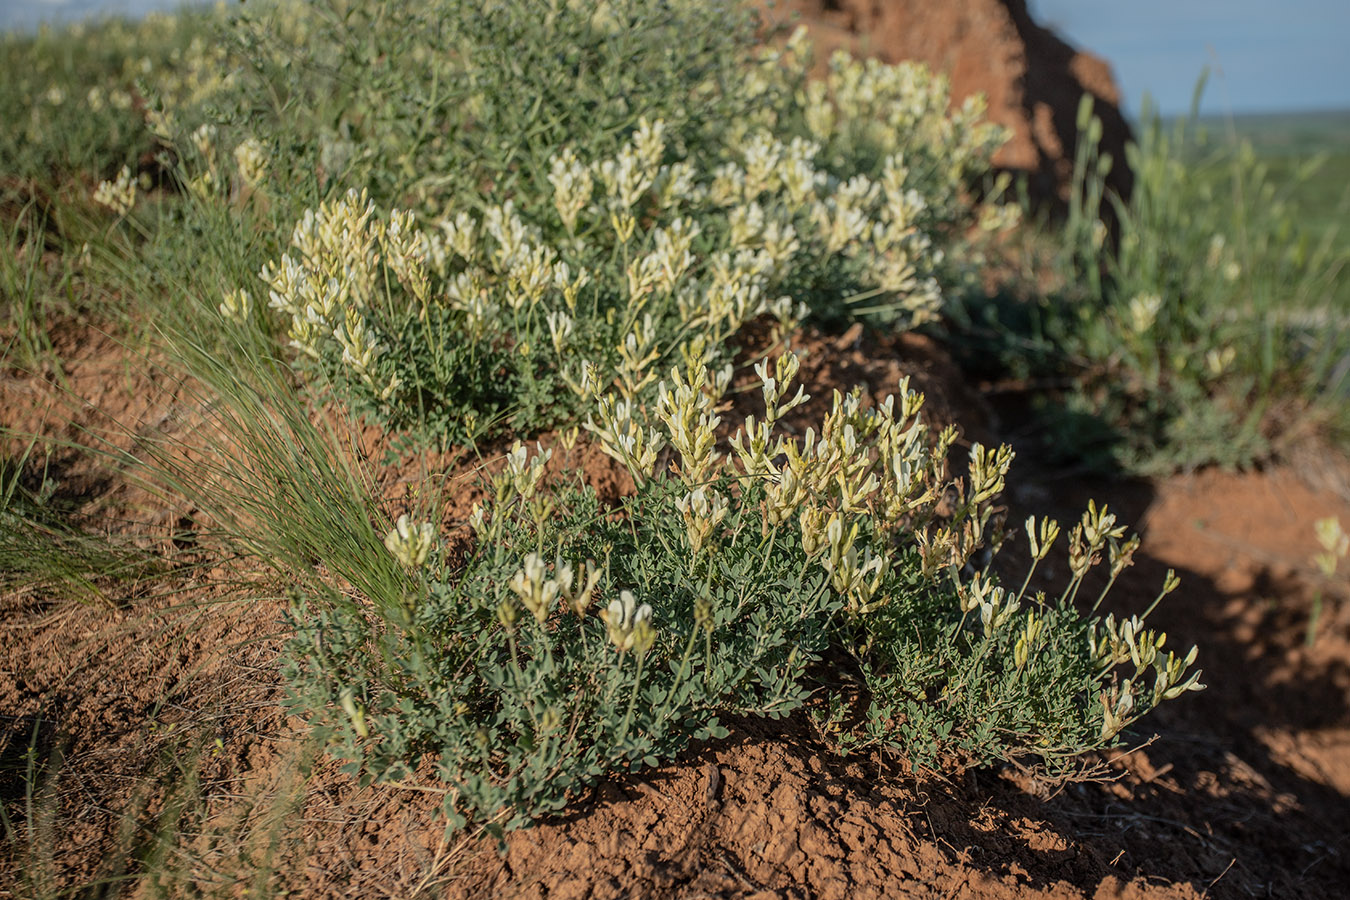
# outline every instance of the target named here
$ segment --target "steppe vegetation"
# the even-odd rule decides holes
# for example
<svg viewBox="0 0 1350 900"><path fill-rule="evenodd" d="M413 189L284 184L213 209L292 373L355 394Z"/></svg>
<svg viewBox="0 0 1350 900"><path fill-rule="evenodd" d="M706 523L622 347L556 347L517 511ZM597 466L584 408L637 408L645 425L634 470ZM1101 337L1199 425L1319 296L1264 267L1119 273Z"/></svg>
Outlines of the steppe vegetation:
<svg viewBox="0 0 1350 900"><path fill-rule="evenodd" d="M1098 126L1086 101L1078 116L1082 131L1064 236L1047 251L1032 250L1024 259L1039 262L1023 276L1031 286L968 311L967 327L984 336L977 346L994 350L1014 377L1060 384L1041 405L1049 444L1070 450L1065 462L1081 461L1099 469L1156 475L1207 465L1246 468L1270 459L1315 433L1338 443L1350 436L1350 318L1344 274L1350 243L1327 208L1350 209L1350 197L1336 176L1337 161L1311 145L1305 155L1258 156L1251 142L1225 142L1191 118L1165 123L1146 107L1139 138L1126 161L1138 180L1129 201L1105 195L1103 174L1119 162L1096 153ZM1051 292L1035 287L1046 267L1056 274ZM1319 216L1305 200L1317 190Z"/></svg>
<svg viewBox="0 0 1350 900"><path fill-rule="evenodd" d="M0 147L0 344L7 373L63 384L63 342L83 328L111 337L143 377L179 391L178 429L108 421L61 439L6 426L0 457L0 583L16 610L66 597L131 615L147 595L197 609L270 601L285 604L279 657L292 720L357 780L435 792L448 833L501 834L568 809L608 776L667 763L691 743L725 738L730 722L804 714L832 752L899 759L907 771L948 775L1008 761L1062 783L1098 763L1089 753L1147 739L1147 713L1202 686L1195 649L1170 642L1149 616L1187 591L1170 570L1140 607L1121 612L1106 597L1133 564L1140 542L1104 503L1061 525L1045 515L1009 522L1004 492L1017 478L1013 447L963 442L904 378L887 395L802 381L804 333L930 334L999 377L1050 385L1032 403L1064 464L1143 474L1270 463L1300 442L1335 441L1350 434L1350 306L1339 280L1347 246L1331 228L1312 238L1250 151L1197 160L1184 127L1146 123L1131 160L1098 158L1089 107L1067 219L1042 218L989 162L1003 136L975 98L953 105L945 79L919 66L834 57L817 67L805 34L758 35L751 15L690 0L516 3L316 1L255 4L3 38ZM33 894L62 894L43 864L43 783L59 774L36 757L41 723L4 748L5 836ZM193 511L155 536L113 504L72 497L62 473L76 457L114 472L155 504ZM110 879L173 871L172 839L158 836ZM1105 166L1130 164L1138 179L1128 201L1103 194ZM156 814L167 830L194 801L181 784ZM1232 216L1210 212L1214 195L1233 196Z"/></svg>

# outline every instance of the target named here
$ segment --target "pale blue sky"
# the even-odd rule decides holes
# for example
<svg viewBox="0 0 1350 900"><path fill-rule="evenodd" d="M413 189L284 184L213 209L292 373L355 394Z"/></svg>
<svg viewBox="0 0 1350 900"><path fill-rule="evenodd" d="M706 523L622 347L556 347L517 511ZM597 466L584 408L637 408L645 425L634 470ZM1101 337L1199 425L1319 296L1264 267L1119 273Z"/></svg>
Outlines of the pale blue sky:
<svg viewBox="0 0 1350 900"><path fill-rule="evenodd" d="M1188 108L1196 81L1205 65L1211 69L1203 110L1208 113L1350 109L1350 0L1070 0L1029 0L1036 21L1056 30L1072 43L1107 59L1112 64L1130 112L1137 113L1143 93L1150 93L1164 114L1184 113Z"/></svg>
<svg viewBox="0 0 1350 900"><path fill-rule="evenodd" d="M1143 93L1151 94L1167 115L1186 111L1199 72L1208 64L1212 73L1205 104L1206 113L1251 112L1315 109L1350 109L1350 0L1050 0L1029 0L1033 13L1040 22L1054 28L1075 44L1106 58L1113 65L1130 113L1136 112ZM0 0L0 28L33 26L37 21L79 18L92 12L136 13L179 6L179 0Z"/></svg>
<svg viewBox="0 0 1350 900"><path fill-rule="evenodd" d="M97 13L116 15L138 15L154 10L172 10L184 5L182 0L0 0L0 28L30 28L43 21L53 22L75 20Z"/></svg>

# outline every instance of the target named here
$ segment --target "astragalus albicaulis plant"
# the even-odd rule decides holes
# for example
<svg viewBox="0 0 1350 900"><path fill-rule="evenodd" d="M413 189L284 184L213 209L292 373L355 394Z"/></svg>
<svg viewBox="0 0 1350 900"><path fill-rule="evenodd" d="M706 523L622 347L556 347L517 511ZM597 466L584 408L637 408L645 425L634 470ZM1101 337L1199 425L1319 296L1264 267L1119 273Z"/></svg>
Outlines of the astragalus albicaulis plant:
<svg viewBox="0 0 1350 900"><path fill-rule="evenodd" d="M449 821L511 828L559 809L605 773L656 765L694 739L719 737L726 715L783 717L820 692L818 719L843 749L874 746L905 753L920 767L1028 756L1053 761L1115 742L1123 730L1162 701L1199 688L1193 650L1178 658L1140 616L1121 621L1080 612L1080 589L1091 568L1106 563L1113 584L1139 545L1105 508L1092 507L1067 534L1071 583L1056 597L1000 583L983 551L1001 543L994 505L1013 457L1009 448L972 447L965 475L949 478L946 461L955 430L933 435L919 417L923 399L902 381L899 393L874 407L837 392L824 419L790 437L781 423L807 396L794 382L798 358L787 353L758 366L764 409L726 439L718 410L726 382L702 366L668 372L649 414L617 392L601 395L586 427L631 474L637 489L614 509L579 481L546 477L551 449L513 447L471 518L472 537L450 552L433 523L401 518L377 527L405 576L397 594L296 606L288 670L297 706L366 782L435 777L444 783ZM1027 522L1033 564L1052 552L1061 528L1051 521ZM836 680L819 676L826 660L862 676L863 690L846 702Z"/></svg>
<svg viewBox="0 0 1350 900"><path fill-rule="evenodd" d="M451 208L424 225L412 210L379 211L367 195L353 191L305 213L294 229L286 252L261 270L258 284L232 291L223 312L238 320L251 308L251 291L265 288L269 307L280 312L298 363L324 383L339 383L362 410L390 429L444 441L469 442L504 423L519 431L567 422L594 393L614 386L629 400L648 396L659 371L673 364L721 366L733 353L736 333L751 319L771 315L782 338L810 311L822 313L861 296L899 325L910 326L938 317L944 253L934 242L926 179L916 180L901 151L885 153L875 180L860 171L843 180L819 165L824 138L853 120L811 90L803 116L817 137L793 136L786 142L768 128L753 129L703 157L672 147L664 120L641 120L614 157L583 159L569 145L556 149L538 195L519 195L481 207ZM840 91L862 79L872 97L887 81L867 67L839 61Z"/></svg>
<svg viewBox="0 0 1350 900"><path fill-rule="evenodd" d="M974 97L952 108L948 81L920 65L855 61L843 52L832 58L825 79L807 80L811 49L801 35L781 46L764 47L752 10L741 3L699 0L544 0L534 3L428 0L393 5L373 0L282 0L242 6L234 28L237 96L215 98L214 107L233 125L252 132L279 157L274 184L289 190L316 181L342 189L366 189L381 206L407 207L431 217L486 192L523 206L541 201L552 158L565 146L589 163L617 155L641 119L666 122L669 142L679 154L711 164L712 157L765 129L787 144L796 136L822 143L819 167L845 180L855 174L877 175L886 156L900 152L926 185L921 191L938 215L965 214L962 191L989 168L989 155L1003 140L1003 130L983 121L984 103Z"/></svg>
<svg viewBox="0 0 1350 900"><path fill-rule="evenodd" d="M992 231L1013 221L1014 206L972 203L969 187L985 175L1003 130L984 121L979 99L952 109L947 81L919 65L861 62L837 53L822 80L806 78L812 51L800 32L779 49L758 48L740 25L709 33L701 3L630 1L604 5L553 3L523 19L507 5L444 3L446 16L505 18L500 30L469 22L439 56L414 33L394 38L377 15L369 41L394 40L369 82L402 102L424 90L436 97L393 124L354 98L331 119L352 121L344 147L300 179L294 167L330 137L278 138L268 113L256 111L238 124L248 129L256 192L276 210L321 171L327 195L295 211L295 226L257 277L231 287L228 306L237 320L251 309L279 311L278 327L315 383L334 385L380 425L424 440L463 443L504 426L522 433L573 420L594 393L616 385L630 396L649 395L658 373L674 364L722 365L742 324L767 314L787 333L801 316L863 315L900 328L936 319L944 289L967 277L966 235L977 221ZM320 44L355 40L348 27L374 13L360 3L340 3L344 25L319 14L311 26ZM521 68L520 59L561 47L574 48L578 59L561 71L574 90L551 88L559 67ZM294 66L320 66L317 48L302 50ZM680 22L690 29L674 47L666 40ZM488 64L511 57L510 78Z"/></svg>

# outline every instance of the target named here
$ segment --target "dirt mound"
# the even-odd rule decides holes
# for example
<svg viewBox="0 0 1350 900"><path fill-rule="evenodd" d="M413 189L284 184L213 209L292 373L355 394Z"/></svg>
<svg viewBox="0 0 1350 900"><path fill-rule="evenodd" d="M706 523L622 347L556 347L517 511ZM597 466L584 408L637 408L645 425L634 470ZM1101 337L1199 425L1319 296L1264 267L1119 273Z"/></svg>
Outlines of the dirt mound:
<svg viewBox="0 0 1350 900"><path fill-rule="evenodd" d="M1119 108L1120 94L1106 61L1075 49L1031 19L1025 0L954 0L937 4L925 0L778 0L765 14L769 22L785 22L798 13L826 54L839 46L861 55L874 55L888 62L917 59L950 76L955 99L981 91L989 100L989 119L1013 129L1013 137L994 159L999 166L1028 174L1033 197L1064 199L1072 172L1078 104L1084 92L1092 94L1103 125L1102 149L1118 161L1110 180L1113 188L1127 196L1133 179L1122 161L1131 132Z"/></svg>

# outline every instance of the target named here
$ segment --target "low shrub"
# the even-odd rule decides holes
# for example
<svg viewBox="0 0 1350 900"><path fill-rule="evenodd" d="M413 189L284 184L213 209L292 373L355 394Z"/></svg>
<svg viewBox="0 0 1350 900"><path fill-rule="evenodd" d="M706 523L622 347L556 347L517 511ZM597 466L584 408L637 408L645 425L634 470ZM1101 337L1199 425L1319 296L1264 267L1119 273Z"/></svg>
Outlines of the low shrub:
<svg viewBox="0 0 1350 900"><path fill-rule="evenodd" d="M1079 613L1073 602L1089 570L1105 561L1113 584L1139 546L1104 508L1092 507L1068 535L1071 584L1056 598L1000 584L988 564L1002 538L994 506L1012 459L1010 449L973 446L966 476L949 480L944 461L955 431L933 437L918 416L924 399L907 388L875 408L836 392L830 412L799 438L787 437L780 420L807 397L793 387L797 358L789 353L759 367L764 409L722 444L717 409L726 382L697 366L660 384L652 423L618 393L602 395L587 427L634 478L636 493L609 509L579 480L551 484L544 472L551 450L515 445L471 520L473 537L455 553L442 544L436 525L399 517L384 542L405 577L395 594L295 604L289 670L296 705L364 781L400 781L433 772L448 788L444 809L455 827L472 821L505 830L558 810L606 772L656 765L693 740L721 736L726 715L784 717L812 696L820 664L847 659L864 686L856 701L828 688L817 719L843 750L882 746L924 767L1028 756L1054 761L1117 741L1120 732L1163 700L1202 687L1187 669L1196 657L1161 652L1166 637L1146 629L1143 616L1122 622ZM1049 555L1060 528L1048 521L1028 523L1034 563Z"/></svg>
<svg viewBox="0 0 1350 900"><path fill-rule="evenodd" d="M1156 704L1202 686L1140 615L1123 621L1080 610L1078 592L1099 566L1108 591L1138 548L1106 509L1093 506L1067 534L1070 583L1057 597L1002 584L991 565L1006 537L997 505L1013 453L976 445L960 478L947 467L955 430L931 434L907 385L880 406L838 393L824 418L800 428L792 333L805 315L907 328L933 320L973 274L970 234L1015 222L1016 209L976 190L1002 137L976 99L952 109L946 81L921 67L833 58L823 79L807 79L811 53L799 34L777 49L757 50L750 17L690 0L519 3L324 1L246 5L234 21L236 43L222 50L191 37L160 85L143 85L127 127L152 129L172 191L147 191L137 130L65 157L97 171L95 242L63 229L62 251L80 256L80 276L140 305L205 420L185 441L138 440L137 449L164 489L211 523L210 545L283 575L295 596L286 668L295 707L364 782L439 777L450 825L510 829L560 809L606 773L661 763L692 740L720 737L728 716L785 716L805 707L840 751L886 749L921 767L947 768L1025 756L1062 768L1084 750L1109 745ZM564 425L555 449L513 447L465 534L446 544L430 485L419 510L384 522L372 475L331 396L389 433L440 446ZM608 505L579 479L545 477L547 455L574 440L582 423L635 481L633 495ZM744 324L767 316L775 330L757 370L762 407L729 437L719 418ZM22 489L22 462L0 471L0 514L24 538L0 548L16 557L55 535L93 564L112 569L69 531L43 533L42 496ZM1032 569L1050 553L1060 526L1030 520ZM6 270L8 282L36 284L36 263Z"/></svg>
<svg viewBox="0 0 1350 900"><path fill-rule="evenodd" d="M734 66L720 56L715 80L707 72L726 38L695 30L680 53L648 60L675 15L689 14L685 4L634 4L620 36L580 7L559 7L555 19L494 30L464 29L475 48L451 54L435 84L497 84L502 72L485 68L524 41L528 54L566 38L586 57L613 53L612 41L633 43L638 65L576 69L574 91L538 90L538 102L556 106L522 115L509 101L519 84L442 107L421 127L463 136L457 144L418 146L419 162L447 175L434 192L421 181L385 185L373 176L404 171L377 149L336 180L363 184L303 212L281 254L261 268L260 280L230 290L226 313L241 322L264 290L312 383L332 386L380 425L425 442L466 443L503 428L523 434L570 421L595 392L616 385L629 400L648 395L657 373L673 364L721 365L733 355L736 334L748 320L769 314L785 336L803 316L834 318L860 315L901 328L938 318L943 290L966 277L965 230L977 217L992 231L1015 221L1015 207L971 204L965 188L985 171L1003 132L981 121L982 105L973 100L951 113L946 82L916 65L887 66L836 55L824 81L806 80L810 51L799 31L782 50L751 52L748 35L735 45ZM279 145L263 116L251 121L250 165L258 177L221 177L218 150L203 155L207 172L184 179L221 199L238 199L241 180L269 200L293 174L263 149ZM429 90L413 63L423 56L400 44L409 61L396 80L406 91ZM418 206L382 213L374 198L391 195L415 200ZM659 66L663 80L639 84L646 66ZM467 15L459 4L447 4L446 15ZM652 85L668 82L671 90L657 96Z"/></svg>

